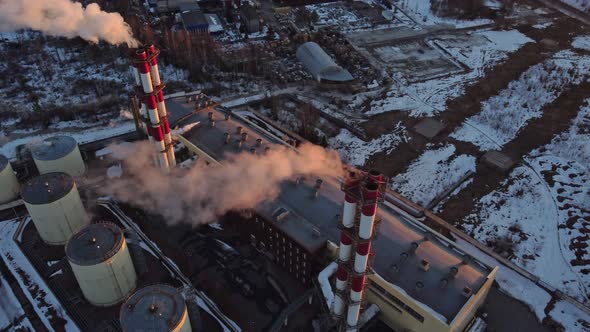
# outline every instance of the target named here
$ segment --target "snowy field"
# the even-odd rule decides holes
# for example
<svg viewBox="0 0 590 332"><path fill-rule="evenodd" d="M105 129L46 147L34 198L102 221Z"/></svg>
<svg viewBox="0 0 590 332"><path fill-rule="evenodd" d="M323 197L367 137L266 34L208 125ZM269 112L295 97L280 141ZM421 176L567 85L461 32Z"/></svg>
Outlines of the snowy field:
<svg viewBox="0 0 590 332"><path fill-rule="evenodd" d="M590 36L577 36L572 42L572 47L581 50L590 51Z"/></svg>
<svg viewBox="0 0 590 332"><path fill-rule="evenodd" d="M489 245L514 254L513 261L569 295L583 302L590 302L585 288L590 282L590 256L587 251L590 220L590 175L588 167L590 163L590 108L587 104L580 112L568 130L554 138L551 143L527 155L525 159L532 168L522 166L515 169L499 189L482 198L477 204L475 211L465 219L465 228L473 234L475 238Z"/></svg>
<svg viewBox="0 0 590 332"><path fill-rule="evenodd" d="M516 30L506 31L479 31L467 36L440 36L430 42L445 49L455 60L460 62L469 68L468 72L417 83L407 85L401 80L391 90L386 92L385 97L372 101L368 113L372 115L392 111L403 111L410 112L410 115L415 117L432 116L445 111L447 101L463 94L466 86L474 83L483 76L485 69L492 67L506 59L508 55L532 40Z"/></svg>
<svg viewBox="0 0 590 332"><path fill-rule="evenodd" d="M443 24L452 25L458 28L471 27L491 23L492 21L487 19L467 20L461 20L437 16L432 12L431 5L431 0L394 0L393 3L399 8L414 18L414 20L423 25L432 25Z"/></svg>
<svg viewBox="0 0 590 332"><path fill-rule="evenodd" d="M589 12L590 10L590 0L561 0L561 1L574 7L585 12Z"/></svg>
<svg viewBox="0 0 590 332"><path fill-rule="evenodd" d="M4 276L0 272L0 289L3 289L0 293L0 331L34 331L29 320L21 306L20 302L17 299Z"/></svg>
<svg viewBox="0 0 590 332"><path fill-rule="evenodd" d="M447 145L440 148L426 151L411 164L405 172L394 178L392 188L419 205L426 207L436 198L450 189L466 176L475 170L475 157L468 155L455 155L455 145Z"/></svg>
<svg viewBox="0 0 590 332"><path fill-rule="evenodd" d="M129 133L136 130L134 122L127 121L125 122L118 122L96 128L75 132L62 132L57 134L65 134L74 138L78 144L82 144ZM25 144L29 144L40 141L57 133L52 134L45 134L33 135L8 141L0 147L0 153L10 159L16 158L16 148L20 145Z"/></svg>
<svg viewBox="0 0 590 332"><path fill-rule="evenodd" d="M551 59L541 64L535 65L521 75L519 79L510 83L508 87L497 95L483 102L481 112L466 120L466 123L450 136L459 140L473 143L483 151L491 150L500 148L515 138L520 130L525 127L528 121L542 116L543 107L557 99L564 91L573 85L579 84L590 76L590 56L585 56L566 50L558 53Z"/></svg>
<svg viewBox="0 0 590 332"><path fill-rule="evenodd" d="M401 142L407 142L408 138L406 136L408 130L399 123L394 130L390 133L368 142L362 140L346 129L342 129L338 135L328 140L329 147L339 152L340 155L344 162L351 165L360 167L365 165L369 158L373 155L380 152L389 153L393 151Z"/></svg>

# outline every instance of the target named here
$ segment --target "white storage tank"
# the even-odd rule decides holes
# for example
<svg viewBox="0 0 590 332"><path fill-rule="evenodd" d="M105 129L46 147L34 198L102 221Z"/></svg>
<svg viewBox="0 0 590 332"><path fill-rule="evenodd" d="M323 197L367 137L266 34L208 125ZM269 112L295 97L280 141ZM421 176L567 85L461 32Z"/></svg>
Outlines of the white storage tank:
<svg viewBox="0 0 590 332"><path fill-rule="evenodd" d="M156 332L191 332L192 330L185 302L180 290L168 285L157 284L143 288L134 293L121 307L120 316L120 321L123 331L128 332L141 332L145 331Z"/></svg>
<svg viewBox="0 0 590 332"><path fill-rule="evenodd" d="M13 201L17 199L19 195L20 189L20 185L9 161L4 155L0 155L0 204L1 204Z"/></svg>
<svg viewBox="0 0 590 332"><path fill-rule="evenodd" d="M27 209L40 236L45 243L52 245L58 245L65 244L71 235L77 232L90 222L80 198L74 179L69 175L65 173L55 172L40 175L26 182L21 189L21 195Z"/></svg>
<svg viewBox="0 0 590 332"><path fill-rule="evenodd" d="M44 139L43 141L32 144L30 149L34 161L40 174L55 172L64 172L75 177L83 175L86 171L86 167L83 160L77 143L74 138L67 136L55 136Z"/></svg>
<svg viewBox="0 0 590 332"><path fill-rule="evenodd" d="M82 292L89 303L98 306L111 306L123 300L137 286L137 276L122 230L117 226L111 223L98 223L88 225L72 236L66 244L66 256Z"/></svg>

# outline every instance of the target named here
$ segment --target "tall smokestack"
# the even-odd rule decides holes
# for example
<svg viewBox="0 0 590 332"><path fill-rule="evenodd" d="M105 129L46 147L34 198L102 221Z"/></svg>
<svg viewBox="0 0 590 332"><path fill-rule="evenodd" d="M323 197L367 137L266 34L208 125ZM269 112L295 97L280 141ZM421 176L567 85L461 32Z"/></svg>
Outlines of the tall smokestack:
<svg viewBox="0 0 590 332"><path fill-rule="evenodd" d="M149 66L147 62L147 52L143 49L137 49L135 53L136 64L140 74L141 84L142 82L143 92L146 94L151 94L153 91L152 81L151 79Z"/></svg>
<svg viewBox="0 0 590 332"><path fill-rule="evenodd" d="M159 54L159 50L157 50L153 44L150 44L145 47L149 61L148 61L150 72L151 77L154 88L160 86L161 82L159 72L157 61L157 55Z"/></svg>

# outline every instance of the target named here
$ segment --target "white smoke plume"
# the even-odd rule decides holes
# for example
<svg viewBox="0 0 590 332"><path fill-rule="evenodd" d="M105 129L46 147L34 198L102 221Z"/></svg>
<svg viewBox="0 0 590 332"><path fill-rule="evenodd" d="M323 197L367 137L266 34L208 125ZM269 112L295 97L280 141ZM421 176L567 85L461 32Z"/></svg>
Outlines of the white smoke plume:
<svg viewBox="0 0 590 332"><path fill-rule="evenodd" d="M280 192L280 184L285 180L298 176L312 176L316 177L339 176L343 171L343 166L337 153L311 144L303 144L297 153L290 149L277 146L262 155L244 153L231 155L224 161L223 166L206 166L201 162L184 174L163 175L161 171L152 165L152 161L154 148L152 144L142 142L127 145L123 147L111 147L115 155L124 156L125 176L119 179L109 180L102 190L102 194L112 195L120 201L124 201L162 215L171 223L187 223L195 225L212 222L229 211L251 209L263 201L276 198Z"/></svg>
<svg viewBox="0 0 590 332"><path fill-rule="evenodd" d="M98 4L94 3L90 4L85 8L79 3L68 0L0 0L0 31L7 32L27 28L40 31L49 35L71 38L80 37L93 43L98 43L101 39L113 45L126 44L130 47L135 47L139 44L132 35L130 27L126 24L122 16L117 13L108 13L101 10Z"/></svg>

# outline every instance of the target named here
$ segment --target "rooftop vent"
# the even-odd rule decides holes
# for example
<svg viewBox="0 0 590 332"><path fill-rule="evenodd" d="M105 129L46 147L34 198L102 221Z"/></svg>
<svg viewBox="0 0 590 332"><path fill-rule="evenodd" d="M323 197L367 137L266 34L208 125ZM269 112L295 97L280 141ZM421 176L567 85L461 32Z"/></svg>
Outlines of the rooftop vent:
<svg viewBox="0 0 590 332"><path fill-rule="evenodd" d="M239 125L236 129L236 133L239 135L243 133L242 132L243 128L240 126Z"/></svg>
<svg viewBox="0 0 590 332"><path fill-rule="evenodd" d="M323 180L321 179L317 179L316 181L315 188L319 190L320 189L321 189L323 182Z"/></svg>
<svg viewBox="0 0 590 332"><path fill-rule="evenodd" d="M243 141L247 141L248 137L248 133L245 132L241 134L241 137Z"/></svg>
<svg viewBox="0 0 590 332"><path fill-rule="evenodd" d="M282 207L279 207L274 211L272 215L274 220L277 222L279 222L289 215L289 211Z"/></svg>
<svg viewBox="0 0 590 332"><path fill-rule="evenodd" d="M407 259L409 256L410 255L406 252L402 252L400 255L400 261L402 262L406 260L407 260Z"/></svg>
<svg viewBox="0 0 590 332"><path fill-rule="evenodd" d="M417 249L419 247L419 243L414 241L414 242L411 243L410 247L409 252L413 254Z"/></svg>
<svg viewBox="0 0 590 332"><path fill-rule="evenodd" d="M239 150L242 146L242 141L241 139L237 139L235 140L236 144L236 146Z"/></svg>
<svg viewBox="0 0 590 332"><path fill-rule="evenodd" d="M208 120L210 121L214 120L214 116L213 112L208 112Z"/></svg>
<svg viewBox="0 0 590 332"><path fill-rule="evenodd" d="M252 154L256 154L256 148L252 147L251 146L250 151Z"/></svg>
<svg viewBox="0 0 590 332"><path fill-rule="evenodd" d="M472 289L470 287L466 286L462 289L462 290L461 294L465 297L467 298L471 296L472 292Z"/></svg>
<svg viewBox="0 0 590 332"><path fill-rule="evenodd" d="M215 127L215 120L210 120L209 122L209 126L212 128Z"/></svg>
<svg viewBox="0 0 590 332"><path fill-rule="evenodd" d="M225 113L225 120L228 121L231 117L230 113Z"/></svg>
<svg viewBox="0 0 590 332"><path fill-rule="evenodd" d="M419 292L424 288L424 283L420 281L417 281L415 285L415 289L418 293Z"/></svg>
<svg viewBox="0 0 590 332"><path fill-rule="evenodd" d="M430 263L426 260L421 260L420 264L420 268L424 271L428 271L430 267Z"/></svg>
<svg viewBox="0 0 590 332"><path fill-rule="evenodd" d="M446 278L442 278L440 281L440 288L443 289L447 287L449 280Z"/></svg>
<svg viewBox="0 0 590 332"><path fill-rule="evenodd" d="M256 138L256 142L255 146L257 147L260 147L262 144L262 140L263 139L259 138L257 140Z"/></svg>
<svg viewBox="0 0 590 332"><path fill-rule="evenodd" d="M449 278L455 278L458 273L459 270L458 267L453 266L453 267L450 268L449 274Z"/></svg>
<svg viewBox="0 0 590 332"><path fill-rule="evenodd" d="M230 134L227 132L226 131L223 135L224 144L228 144L230 140Z"/></svg>
<svg viewBox="0 0 590 332"><path fill-rule="evenodd" d="M399 270L399 268L397 264L392 264L390 268L391 268L391 271L397 273Z"/></svg>

